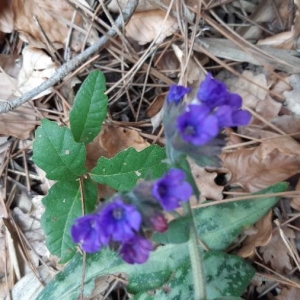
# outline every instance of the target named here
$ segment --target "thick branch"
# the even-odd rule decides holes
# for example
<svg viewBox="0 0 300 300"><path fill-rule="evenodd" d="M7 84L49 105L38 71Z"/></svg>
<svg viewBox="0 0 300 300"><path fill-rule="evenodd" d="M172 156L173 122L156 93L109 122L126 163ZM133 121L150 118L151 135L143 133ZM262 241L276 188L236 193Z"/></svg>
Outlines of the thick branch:
<svg viewBox="0 0 300 300"><path fill-rule="evenodd" d="M16 108L29 101L34 97L50 87L51 87L60 81L66 76L73 71L101 48L108 43L109 37L113 37L116 33L117 30L113 27L108 31L107 35L103 36L94 44L63 65L57 70L55 74L46 81L37 87L18 98L11 101L7 101L0 105L0 114L8 112ZM138 4L139 0L128 0L127 4L123 11L121 15L116 19L115 24L117 28L121 29L125 22L129 20L134 12Z"/></svg>

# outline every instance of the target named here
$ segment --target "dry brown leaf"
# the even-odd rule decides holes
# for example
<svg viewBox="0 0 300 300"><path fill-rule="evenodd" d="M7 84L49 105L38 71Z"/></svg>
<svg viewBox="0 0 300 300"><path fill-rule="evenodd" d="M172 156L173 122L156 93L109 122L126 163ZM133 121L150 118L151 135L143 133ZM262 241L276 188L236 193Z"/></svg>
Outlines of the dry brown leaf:
<svg viewBox="0 0 300 300"><path fill-rule="evenodd" d="M231 178L229 183L233 184L237 184L243 187L247 192L255 192L267 187L278 182L286 179L299 172L300 168L300 147L298 143L289 137L282 136L280 137L264 141L258 146L253 148L236 150L236 151L229 153L222 153L221 158L223 162L223 166L231 172Z"/></svg>
<svg viewBox="0 0 300 300"><path fill-rule="evenodd" d="M147 108L146 112L148 117L151 118L155 116L162 108L163 105L166 98L166 93L161 93L163 94L158 95L153 101L149 107Z"/></svg>
<svg viewBox="0 0 300 300"><path fill-rule="evenodd" d="M205 75L203 71L197 64L194 58L190 57L188 61L188 64L186 70L186 76L188 83L193 84L193 86L198 88L199 84L205 77ZM173 49L175 54L182 65L183 68L185 64L185 59L183 51L176 45L172 43L172 47ZM192 93L196 91L197 90L193 91L192 92Z"/></svg>
<svg viewBox="0 0 300 300"><path fill-rule="evenodd" d="M294 74L289 77L289 83L293 88L293 90L284 92L283 94L286 99L287 107L289 110L298 116L300 116L300 101L299 97L300 89L300 75L298 74Z"/></svg>
<svg viewBox="0 0 300 300"><path fill-rule="evenodd" d="M161 53L157 53L155 58L155 62L154 64L156 68L162 72L167 76L171 77L175 77L178 72L180 68L180 63L176 56L176 54L172 51L166 51L161 57Z"/></svg>
<svg viewBox="0 0 300 300"><path fill-rule="evenodd" d="M108 9L113 12L118 13L125 8L126 4L127 4L128 0L112 0L108 5ZM139 12L151 10L155 9L155 6L148 1L150 0L140 0L136 9L136 12ZM164 0L163 2L165 2Z"/></svg>
<svg viewBox="0 0 300 300"><path fill-rule="evenodd" d="M47 48L44 37L42 36L41 31L33 16L37 18L45 34L54 47L58 49L64 47L68 38L70 22L71 24L74 13L74 9L65 1L55 0L26 0L26 2L22 0L12 0L12 6L14 21L14 29L18 31L21 38L32 46L40 48ZM70 47L76 51L81 51L82 44L85 39L86 33L79 31L75 28L72 31L72 37L70 43ZM84 29L84 20L77 12L74 22L75 25ZM89 43L93 43L97 38L97 32L93 29L87 41Z"/></svg>
<svg viewBox="0 0 300 300"><path fill-rule="evenodd" d="M126 36L136 41L141 45L151 42L155 39L157 44L161 43L165 38L171 35L176 31L178 27L177 20L169 15L165 21L166 13L160 10L153 10L145 12L139 12L134 14L126 26Z"/></svg>
<svg viewBox="0 0 300 300"><path fill-rule="evenodd" d="M242 97L244 105L254 110L262 117L268 121L272 119L277 116L280 111L282 107L281 103L275 101L268 93L269 88L266 76L262 73L256 75L250 71L244 71L242 74L246 79L241 77L237 78L236 77L232 78L225 79L226 84L227 84L230 91L238 94ZM251 124L260 124L263 122L255 118L254 118ZM265 90L258 86L266 87L266 90ZM253 83L249 82L247 79L252 81Z"/></svg>
<svg viewBox="0 0 300 300"><path fill-rule="evenodd" d="M291 49L293 45L294 36L294 32L292 31L286 31L288 32L284 32L259 40L257 43L257 45L264 45L276 47L282 49Z"/></svg>
<svg viewBox="0 0 300 300"><path fill-rule="evenodd" d="M286 272L292 270L293 267L291 263L291 259L289 255L289 251L287 247L283 241L280 235L279 230L276 230L273 235L270 241L267 245L260 248L259 251L261 253L265 263L270 264L273 269L277 272L281 274L284 272L286 275ZM283 227L282 229L284 233L286 238L290 239L294 239L295 237L293 230L287 227Z"/></svg>
<svg viewBox="0 0 300 300"><path fill-rule="evenodd" d="M238 255L245 258L250 257L255 253L255 248L257 247L264 246L270 241L272 234L272 211L269 211L264 217L257 222L255 226L257 230L258 231L254 234L246 238L246 239L243 243L242 248L238 251Z"/></svg>
<svg viewBox="0 0 300 300"><path fill-rule="evenodd" d="M88 151L87 160L87 168L90 169L94 167L99 157L103 156L109 158L114 156L121 151L127 148L132 147L139 151L144 149L150 145L142 138L137 131L121 127L117 127L110 125L105 125L100 133L93 141L93 142L87 145L87 153Z"/></svg>
<svg viewBox="0 0 300 300"><path fill-rule="evenodd" d="M10 55L0 54L0 65L3 70L10 76L14 78L17 78L21 68L21 64L20 60L21 56L19 55Z"/></svg>
<svg viewBox="0 0 300 300"><path fill-rule="evenodd" d="M291 287L289 288L283 288L280 294L277 296L270 298L273 300L293 300L300 299L300 289L299 289L295 287Z"/></svg>
<svg viewBox="0 0 300 300"><path fill-rule="evenodd" d="M201 196L200 201L211 200L213 200L218 201L223 199L223 192L224 186L220 186L215 183L215 180L218 174L215 172L208 172L205 168L198 166L195 162L191 162L190 164L192 173L193 173L197 187L198 187Z"/></svg>
<svg viewBox="0 0 300 300"><path fill-rule="evenodd" d="M20 139L25 139L29 137L30 133L35 127L37 125L35 112L34 111L29 103L27 103L22 106L8 113L0 115L0 135L11 136L16 137ZM4 101L12 99L11 97L16 90L17 86L17 80L3 73L0 73L0 101Z"/></svg>
<svg viewBox="0 0 300 300"><path fill-rule="evenodd" d="M264 86L263 87L267 88L267 80L265 75L261 73L262 74L255 75L250 71L243 71L242 75L255 83L252 83L245 79L241 77L237 78L236 77L227 79L225 81L230 91L239 94L243 100L243 104L250 108L255 109L259 101L264 101L269 91L264 90L256 85Z"/></svg>
<svg viewBox="0 0 300 300"><path fill-rule="evenodd" d="M13 14L11 5L10 0L3 0L1 1L0 2L0 30L1 32L10 33L13 31Z"/></svg>
<svg viewBox="0 0 300 300"><path fill-rule="evenodd" d="M107 157L112 157L121 151L129 147L134 147L138 152L142 150L149 146L149 143L144 140L139 134L138 132L134 130L121 127L109 126L105 126L102 131L100 140L101 146L105 149L107 153Z"/></svg>
<svg viewBox="0 0 300 300"><path fill-rule="evenodd" d="M14 95L19 96L33 89L38 86L44 82L53 75L54 75L58 66L57 64L53 62L50 56L46 54L43 50L28 46L22 52L23 60L23 64L18 77L18 89ZM44 91L32 99L37 99L44 95L49 94L54 88L49 88Z"/></svg>
<svg viewBox="0 0 300 300"><path fill-rule="evenodd" d="M281 130L287 134L291 134L298 133L300 132L300 118L296 116L292 115L281 115L283 116L279 116L271 120L271 123ZM300 134L296 135L293 135L293 138L299 141L300 139Z"/></svg>

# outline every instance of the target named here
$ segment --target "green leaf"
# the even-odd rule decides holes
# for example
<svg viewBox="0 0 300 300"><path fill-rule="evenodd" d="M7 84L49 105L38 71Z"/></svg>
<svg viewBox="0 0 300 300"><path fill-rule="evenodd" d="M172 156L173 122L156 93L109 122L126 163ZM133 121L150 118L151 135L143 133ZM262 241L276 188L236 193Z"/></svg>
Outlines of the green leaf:
<svg viewBox="0 0 300 300"><path fill-rule="evenodd" d="M207 300L228 299L232 300L243 294L255 273L254 269L240 257L220 252L209 252L204 254L203 260L206 277ZM158 289L138 294L134 299L137 300L144 300L157 299L161 300L178 299L194 299L194 293L192 283L192 278L190 260L186 259L183 263L176 268L170 279L166 282Z"/></svg>
<svg viewBox="0 0 300 300"><path fill-rule="evenodd" d="M129 265L120 260L115 253L108 249L104 249L99 253L92 255L87 255L85 269L86 271L85 276L84 295L89 296L94 287L94 280L103 275L123 273L129 275L129 282L127 289L129 293L137 294L136 299L193 299L193 293L189 254L187 244L181 244L179 245L169 245L158 248L155 252L151 254L150 259L145 264L139 265ZM254 273L253 268L240 258L235 256L217 252L211 252L204 255L204 266L208 282L207 288L209 300L215 299L224 293L224 296L232 296L232 299L241 295L249 283ZM82 256L77 253L68 266L53 279L45 288L38 297L37 300L49 300L56 299L73 300L77 299L80 291L82 267ZM155 292L155 296L151 297L151 291Z"/></svg>
<svg viewBox="0 0 300 300"><path fill-rule="evenodd" d="M204 254L204 265L207 283L207 299L215 299L225 297L236 296L234 297L240 296L243 294L255 273L255 271L253 267L244 261L241 257L227 254L222 252L212 251Z"/></svg>
<svg viewBox="0 0 300 300"><path fill-rule="evenodd" d="M90 175L93 180L99 183L105 184L119 191L129 191L134 187L138 179L145 178L145 176L151 177L152 179L161 177L168 167L162 160L166 159L165 149L155 145L152 145L141 151L137 151L133 148L129 148L117 154L117 155L110 159L102 157L98 160L97 165L91 172Z"/></svg>
<svg viewBox="0 0 300 300"><path fill-rule="evenodd" d="M70 229L75 219L82 215L82 206L81 193L79 181L70 182L68 181L60 181L52 186L48 193L48 195L43 198L43 203L45 207L45 211L41 219L41 224L46 236L46 244L50 252L60 258L60 263L65 263L73 257L76 251L76 245L72 242L70 234ZM86 213L92 212L95 208L97 197L97 189L95 184L89 180L85 180L83 185L85 198L86 201L85 206Z"/></svg>
<svg viewBox="0 0 300 300"><path fill-rule="evenodd" d="M227 248L241 232L245 228L257 222L262 217L276 204L280 197L275 197L263 198L253 199L215 205L194 210L194 215L196 226L200 239L207 245L210 250L223 250ZM164 233L155 233L153 238L156 242L165 244L172 243L183 243L187 242L189 235L189 228L190 220L185 217L172 221L169 225L169 229ZM287 184L282 182L254 194L265 194L282 192L286 190Z"/></svg>
<svg viewBox="0 0 300 300"><path fill-rule="evenodd" d="M41 126L36 131L36 136L33 145L33 162L45 171L48 179L55 180L74 180L87 172L85 165L86 150L84 145L80 143L76 143L70 130L66 127L60 127L54 122L44 119Z"/></svg>
<svg viewBox="0 0 300 300"><path fill-rule="evenodd" d="M84 81L76 95L72 109L69 116L71 128L75 141L80 142L86 144L92 141L98 134L100 132L101 126L106 117L107 112L107 108L108 102L107 97L104 93L106 89L106 83L105 78L103 73L99 71L92 71L89 75Z"/></svg>

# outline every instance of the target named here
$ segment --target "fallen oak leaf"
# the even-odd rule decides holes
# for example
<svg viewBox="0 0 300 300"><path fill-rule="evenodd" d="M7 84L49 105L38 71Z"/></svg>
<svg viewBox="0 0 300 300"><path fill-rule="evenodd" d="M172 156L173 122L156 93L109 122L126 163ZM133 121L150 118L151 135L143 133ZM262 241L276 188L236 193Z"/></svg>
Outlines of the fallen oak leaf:
<svg viewBox="0 0 300 300"><path fill-rule="evenodd" d="M255 192L286 179L299 172L300 168L300 148L299 144L288 136L281 136L279 137L263 141L259 146L245 149L240 149L230 153L223 152L221 155L221 159L223 163L223 167L229 170L231 176L229 184L236 184L241 186L248 192Z"/></svg>
<svg viewBox="0 0 300 300"><path fill-rule="evenodd" d="M273 234L271 239L267 245L260 247L259 252L262 256L266 264L270 263L271 267L277 272L281 274L285 271L287 271L283 273L290 271L293 267L291 263L290 253L287 247L283 241L281 236L279 230L276 230ZM293 230L287 227L283 227L282 230L286 238L290 239L294 239L295 235Z"/></svg>
<svg viewBox="0 0 300 300"><path fill-rule="evenodd" d="M197 186L200 192L200 201L211 200L213 200L218 201L223 199L223 192L224 186L216 185L215 180L218 174L215 172L208 172L205 168L198 166L195 162L191 161L190 160L190 164L191 170L193 175Z"/></svg>
<svg viewBox="0 0 300 300"><path fill-rule="evenodd" d="M245 258L253 256L257 247L264 246L269 242L272 236L272 211L269 211L265 216L256 223L255 227L258 231L256 233L247 237L243 243L242 248L238 250L238 255Z"/></svg>

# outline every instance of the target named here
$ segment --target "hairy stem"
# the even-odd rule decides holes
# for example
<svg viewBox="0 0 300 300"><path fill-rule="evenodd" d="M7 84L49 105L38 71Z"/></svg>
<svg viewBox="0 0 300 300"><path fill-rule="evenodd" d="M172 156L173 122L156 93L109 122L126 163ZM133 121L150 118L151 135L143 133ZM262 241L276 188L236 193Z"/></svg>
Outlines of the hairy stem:
<svg viewBox="0 0 300 300"><path fill-rule="evenodd" d="M193 220L193 214L189 204L188 204L192 218L192 221L190 227L190 228L189 250L191 263L192 272L194 287L194 299L199 300L206 300L206 283L203 265L202 256L198 240L198 236Z"/></svg>

